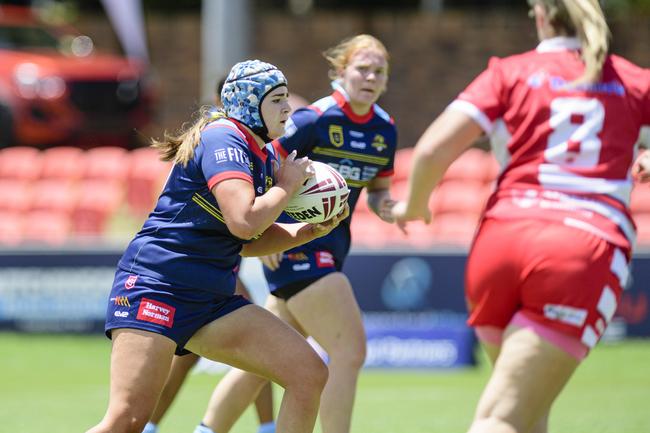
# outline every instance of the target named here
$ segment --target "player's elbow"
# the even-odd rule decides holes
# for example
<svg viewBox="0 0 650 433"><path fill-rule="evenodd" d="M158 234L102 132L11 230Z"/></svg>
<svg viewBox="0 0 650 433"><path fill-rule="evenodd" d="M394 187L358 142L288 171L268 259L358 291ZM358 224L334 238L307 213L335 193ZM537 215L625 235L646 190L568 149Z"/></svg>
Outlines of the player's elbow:
<svg viewBox="0 0 650 433"><path fill-rule="evenodd" d="M250 224L245 221L225 221L228 229L232 235L240 239L246 240L250 240L259 234L259 229Z"/></svg>

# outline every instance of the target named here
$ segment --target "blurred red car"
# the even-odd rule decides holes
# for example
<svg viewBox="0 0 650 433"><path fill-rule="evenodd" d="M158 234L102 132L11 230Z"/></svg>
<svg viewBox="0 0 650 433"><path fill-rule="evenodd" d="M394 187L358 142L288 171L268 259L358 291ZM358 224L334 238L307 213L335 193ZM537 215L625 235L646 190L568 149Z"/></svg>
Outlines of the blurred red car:
<svg viewBox="0 0 650 433"><path fill-rule="evenodd" d="M98 145L134 145L135 130L143 127L151 121L155 94L147 66L142 62L115 55L95 53L92 40L67 28L46 25L37 18L28 7L0 6L0 147L11 145L27 145L41 147L60 144L69 144L87 147Z"/></svg>

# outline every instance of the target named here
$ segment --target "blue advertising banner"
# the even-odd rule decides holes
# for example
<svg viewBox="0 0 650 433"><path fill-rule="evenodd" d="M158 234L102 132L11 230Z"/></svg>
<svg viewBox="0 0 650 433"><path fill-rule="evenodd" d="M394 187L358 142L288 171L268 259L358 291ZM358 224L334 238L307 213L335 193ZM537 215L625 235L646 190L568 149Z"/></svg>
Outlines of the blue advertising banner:
<svg viewBox="0 0 650 433"><path fill-rule="evenodd" d="M50 332L68 331L81 332L102 330L107 298L120 252L112 251L6 251L0 253L0 327L27 331ZM410 251L378 253L357 251L349 257L344 270L349 277L367 321L369 334L385 337L388 331L393 330L400 335L414 335L416 339L421 338L425 328L433 323L440 328L465 329L464 321L466 313L463 294L463 278L466 256L464 252L442 252L427 254ZM615 318L616 330L622 335L650 337L650 253L637 253L632 262L630 283L622 298Z"/></svg>

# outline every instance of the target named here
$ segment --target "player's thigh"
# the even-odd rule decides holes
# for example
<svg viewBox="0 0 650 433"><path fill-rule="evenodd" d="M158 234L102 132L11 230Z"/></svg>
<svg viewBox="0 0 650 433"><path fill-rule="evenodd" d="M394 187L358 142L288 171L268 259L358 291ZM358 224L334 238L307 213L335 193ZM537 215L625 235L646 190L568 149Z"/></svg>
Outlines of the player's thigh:
<svg viewBox="0 0 650 433"><path fill-rule="evenodd" d="M576 359L529 329L510 326L506 331L501 349L490 379L486 387L477 411L477 418L494 417L505 420L523 431L529 429L548 412L552 403L569 379L579 363Z"/></svg>
<svg viewBox="0 0 650 433"><path fill-rule="evenodd" d="M226 363L234 367L266 377L283 386L296 375L306 379L310 375L327 374L323 371L324 365L316 353L299 333L267 310L254 305L246 305L208 324L195 333L185 347L191 351L209 359Z"/></svg>
<svg viewBox="0 0 650 433"><path fill-rule="evenodd" d="M111 406L118 412L142 412L148 417L150 412L154 409L159 394L163 387L169 371L176 344L170 339L159 334L136 329L123 328L112 330L113 342L111 356Z"/></svg>
<svg viewBox="0 0 650 433"><path fill-rule="evenodd" d="M289 299L286 304L289 310L306 332L310 335L331 355L337 351L348 351L365 352L366 338L361 313L348 278L342 272L334 272L324 276L299 293Z"/></svg>
<svg viewBox="0 0 650 433"><path fill-rule="evenodd" d="M272 295L269 295L266 301L265 306L266 309L281 319L292 327L305 337L307 337L307 333L296 319L288 308L285 300Z"/></svg>

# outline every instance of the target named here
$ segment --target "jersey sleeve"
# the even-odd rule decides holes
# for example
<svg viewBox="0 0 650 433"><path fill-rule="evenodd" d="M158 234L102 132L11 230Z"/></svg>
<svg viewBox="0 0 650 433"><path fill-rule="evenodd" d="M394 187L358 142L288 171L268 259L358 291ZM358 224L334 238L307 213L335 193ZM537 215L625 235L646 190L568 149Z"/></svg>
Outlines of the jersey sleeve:
<svg viewBox="0 0 650 433"><path fill-rule="evenodd" d="M215 185L224 180L231 179L241 179L253 183L248 146L240 132L228 126L223 125L210 127L201 133L201 144L204 148L199 162L204 176L207 181L208 188L212 189Z"/></svg>
<svg viewBox="0 0 650 433"><path fill-rule="evenodd" d="M319 114L314 107L305 107L295 111L287 123L285 135L274 141L273 146L282 158L284 158L295 149L299 157L307 155L315 145L316 141L316 123L319 117Z"/></svg>
<svg viewBox="0 0 650 433"><path fill-rule="evenodd" d="M476 121L487 134L492 132L494 122L501 117L505 111L506 105L504 102L504 77L502 69L502 60L494 57L489 60L488 68L477 77L470 84L457 98L448 108L462 111Z"/></svg>

